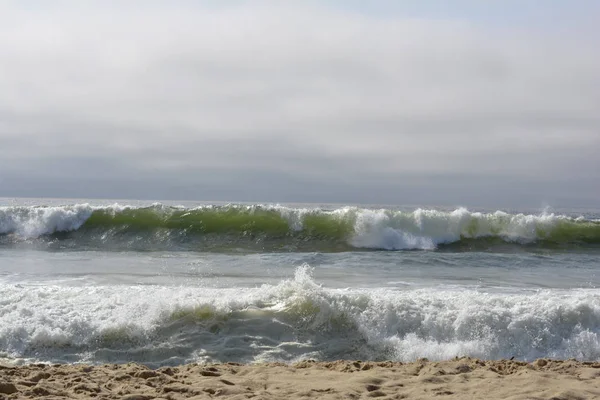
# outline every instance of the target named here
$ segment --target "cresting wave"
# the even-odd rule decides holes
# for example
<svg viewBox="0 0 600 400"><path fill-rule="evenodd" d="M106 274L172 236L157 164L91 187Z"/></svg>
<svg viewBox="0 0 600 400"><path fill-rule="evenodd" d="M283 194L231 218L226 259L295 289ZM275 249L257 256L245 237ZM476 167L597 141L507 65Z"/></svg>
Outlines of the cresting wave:
<svg viewBox="0 0 600 400"><path fill-rule="evenodd" d="M460 208L450 212L420 209L409 212L384 209L370 209L347 207L331 210L290 208L281 206L245 205L207 206L189 209L158 204L141 208L126 206L95 207L84 204L57 207L0 207L0 243L4 245L35 241L59 248L127 249L132 250L176 250L215 251L238 249L266 251L345 251L359 248L390 250L416 249L429 250L444 248L463 250L481 250L503 244L550 247L600 245L600 221L550 214L532 215L507 213L500 211L489 213L473 212Z"/></svg>
<svg viewBox="0 0 600 400"><path fill-rule="evenodd" d="M227 288L144 286L26 286L0 284L0 357L13 362L85 362L96 363L137 361L151 366L174 365L192 362L244 362L354 359L412 361L423 356L435 360L467 355L484 359L514 358L527 360L543 357L600 360L600 297L596 289L571 291L549 290L518 294L486 293L465 289L456 290L435 288L407 291L388 289L329 289L315 283L308 265L297 268L295 278L255 288Z"/></svg>

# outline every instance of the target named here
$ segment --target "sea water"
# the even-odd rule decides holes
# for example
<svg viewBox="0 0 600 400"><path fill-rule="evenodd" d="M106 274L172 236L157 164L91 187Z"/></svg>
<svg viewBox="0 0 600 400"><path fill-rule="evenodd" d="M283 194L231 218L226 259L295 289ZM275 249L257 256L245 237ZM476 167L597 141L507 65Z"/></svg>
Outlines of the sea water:
<svg viewBox="0 0 600 400"><path fill-rule="evenodd" d="M600 354L600 213L595 210L497 210L433 207L247 204L38 199L1 199L0 204L0 360L11 363L44 362L73 363L140 362L153 367L194 362L248 362L351 359L412 361L418 358L443 359L466 355L487 359L512 358L527 360L543 357L599 360Z"/></svg>

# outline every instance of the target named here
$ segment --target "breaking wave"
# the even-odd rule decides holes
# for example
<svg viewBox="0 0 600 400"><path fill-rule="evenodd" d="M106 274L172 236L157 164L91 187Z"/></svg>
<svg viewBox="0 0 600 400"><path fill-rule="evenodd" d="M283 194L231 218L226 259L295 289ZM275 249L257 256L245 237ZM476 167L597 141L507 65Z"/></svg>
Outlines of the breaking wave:
<svg viewBox="0 0 600 400"><path fill-rule="evenodd" d="M600 221L552 214L512 214L500 211L490 213L472 212L464 208L448 211L418 209L410 212L385 209L371 209L348 207L332 210L292 208L280 206L250 205L205 206L191 209L157 204L150 207L111 206L101 207L79 204L59 207L0 207L0 243L5 245L27 242L43 243L55 248L95 248L102 249L218 251L236 249L267 251L347 251L356 249L405 250L430 250L447 248L460 250L483 249L505 244L524 246L562 247L594 245L600 244Z"/></svg>
<svg viewBox="0 0 600 400"><path fill-rule="evenodd" d="M245 362L354 359L411 361L423 357L437 360L466 355L486 359L509 358L528 360L543 357L600 360L600 297L596 289L567 291L560 290L528 291L521 293L487 293L466 289L456 290L435 288L403 291L388 289L327 289L313 280L309 266L298 267L293 279L254 288L226 288L143 286L107 286L85 287L0 285L0 356L19 362L141 362L152 366L175 365L191 362Z"/></svg>

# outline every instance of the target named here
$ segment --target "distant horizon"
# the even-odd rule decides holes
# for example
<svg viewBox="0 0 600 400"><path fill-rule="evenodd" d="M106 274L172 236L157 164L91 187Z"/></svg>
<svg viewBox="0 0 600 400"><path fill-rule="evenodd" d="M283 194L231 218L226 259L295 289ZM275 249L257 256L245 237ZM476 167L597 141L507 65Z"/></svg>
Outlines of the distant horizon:
<svg viewBox="0 0 600 400"><path fill-rule="evenodd" d="M53 202L48 206L83 204L95 201L108 205L112 202L121 206L133 205L124 202L142 203L144 207L155 203L173 206L178 204L183 206L195 204L210 205L271 205L294 206L323 206L371 208L380 208L433 209L438 209L452 211L464 208L470 211L484 211L488 212L499 211L511 211L543 214L547 212L596 212L600 211L600 207L591 205L569 206L564 206L548 204L526 206L494 205L459 203L372 203L350 202L340 202L270 201L221 200L181 199L163 199L151 198L141 199L137 198L101 197L94 198L86 197L39 197L17 196L0 196L0 207L15 205L15 201L22 206L22 201L33 201L27 206L39 206L43 204L32 203L37 200L44 200ZM94 202L89 204L93 206Z"/></svg>

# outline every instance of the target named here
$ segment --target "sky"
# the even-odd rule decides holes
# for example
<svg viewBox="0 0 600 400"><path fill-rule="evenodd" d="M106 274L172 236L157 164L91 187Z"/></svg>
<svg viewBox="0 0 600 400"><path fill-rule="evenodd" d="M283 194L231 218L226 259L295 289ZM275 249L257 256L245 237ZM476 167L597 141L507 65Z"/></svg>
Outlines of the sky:
<svg viewBox="0 0 600 400"><path fill-rule="evenodd" d="M241 1L138 1L18 1L0 1L0 197L115 198L173 200L451 205L503 207L600 207L600 2L591 0L405 1Z"/></svg>

